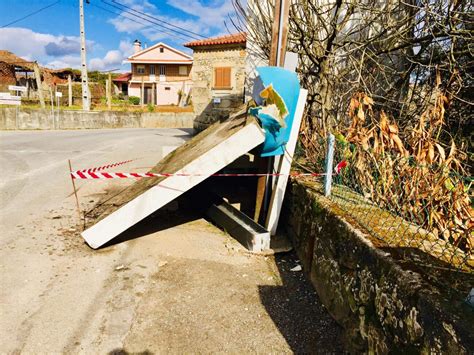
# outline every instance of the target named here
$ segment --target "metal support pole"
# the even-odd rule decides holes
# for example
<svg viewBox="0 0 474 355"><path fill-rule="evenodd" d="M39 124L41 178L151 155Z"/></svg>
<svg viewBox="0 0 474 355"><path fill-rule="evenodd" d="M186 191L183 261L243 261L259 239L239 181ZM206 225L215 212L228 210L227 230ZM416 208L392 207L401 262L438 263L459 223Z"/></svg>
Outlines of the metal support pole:
<svg viewBox="0 0 474 355"><path fill-rule="evenodd" d="M328 139L328 143L326 161L326 165L325 186L325 197L329 197L331 193L332 175L333 166L334 150L335 138L333 134L329 134Z"/></svg>
<svg viewBox="0 0 474 355"><path fill-rule="evenodd" d="M85 37L84 14L84 7L83 0L79 0L80 22L80 29L81 51L81 71L82 93L82 100L83 110L88 111L90 110L90 96L88 84L88 77L86 59L86 41Z"/></svg>

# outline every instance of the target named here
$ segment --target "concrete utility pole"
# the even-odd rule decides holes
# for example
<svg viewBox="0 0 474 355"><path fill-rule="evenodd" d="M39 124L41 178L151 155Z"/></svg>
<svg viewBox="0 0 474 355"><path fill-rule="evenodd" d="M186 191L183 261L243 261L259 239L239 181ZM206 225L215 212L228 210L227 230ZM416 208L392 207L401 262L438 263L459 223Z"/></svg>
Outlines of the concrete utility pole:
<svg viewBox="0 0 474 355"><path fill-rule="evenodd" d="M82 92L82 96L83 110L88 111L90 110L90 96L88 84L88 78L86 60L86 42L85 38L84 17L84 7L83 0L79 0L80 22L81 51L81 72ZM85 1L88 2L88 0Z"/></svg>

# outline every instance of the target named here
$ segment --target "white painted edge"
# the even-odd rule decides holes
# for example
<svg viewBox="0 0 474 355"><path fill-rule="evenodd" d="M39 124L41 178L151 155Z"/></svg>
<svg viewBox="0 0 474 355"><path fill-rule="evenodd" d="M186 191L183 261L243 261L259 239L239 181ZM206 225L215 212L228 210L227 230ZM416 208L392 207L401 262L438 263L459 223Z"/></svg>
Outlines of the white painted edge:
<svg viewBox="0 0 474 355"><path fill-rule="evenodd" d="M304 89L300 89L300 91L295 113L294 119L288 143L286 145L284 154L280 161L280 165L276 171L284 175L278 176L275 187L272 192L269 210L265 224L265 227L269 230L271 235L275 235L278 224L286 188L293 158L299 134L299 130L301 125L302 120L307 97L308 91Z"/></svg>
<svg viewBox="0 0 474 355"><path fill-rule="evenodd" d="M81 233L86 242L95 249L100 247L165 205L207 178L206 176L170 176L123 206L88 229ZM215 173L229 164L240 156L246 153L263 142L265 138L265 132L256 124L249 124L238 131L234 134L175 173L199 174L206 173L211 174Z"/></svg>

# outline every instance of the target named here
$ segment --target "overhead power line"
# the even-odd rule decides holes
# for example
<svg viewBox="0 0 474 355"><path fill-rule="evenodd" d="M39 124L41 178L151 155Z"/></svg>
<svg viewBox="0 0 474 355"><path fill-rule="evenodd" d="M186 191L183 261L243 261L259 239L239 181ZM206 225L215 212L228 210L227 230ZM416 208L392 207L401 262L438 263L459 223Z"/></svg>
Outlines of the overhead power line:
<svg viewBox="0 0 474 355"><path fill-rule="evenodd" d="M7 27L11 25L21 21L36 14L53 6L59 3L62 0L59 0L49 5L39 9L20 18L13 21L2 26L0 27L2 28Z"/></svg>
<svg viewBox="0 0 474 355"><path fill-rule="evenodd" d="M98 8L102 10L118 16L129 20L133 22L147 27L144 28L152 28L157 26L155 25L150 25L149 23L145 23L137 20L135 18L129 17L123 14L124 13L119 13L108 9L101 6L97 5L91 3L90 5ZM168 34L169 35L178 37L184 41L188 41L190 39L186 37L185 37L160 29L160 33Z"/></svg>
<svg viewBox="0 0 474 355"><path fill-rule="evenodd" d="M160 27L164 28L175 33L183 35L190 38L198 40L205 37L201 35L187 34L192 32L182 28L178 26L173 26L182 29L178 30L174 29L162 24L162 23L166 23L162 20L154 17L140 12L129 7L125 5L112 3L102 0L102 2L121 11L125 12L133 16L141 19L148 22ZM142 16L137 14L130 11L138 12ZM132 10L131 11L127 10L128 9Z"/></svg>
<svg viewBox="0 0 474 355"><path fill-rule="evenodd" d="M159 21L173 27L178 29L184 31L202 38L206 37L200 34L186 29L166 21L142 12L124 4L122 4L115 0L111 0L112 2L128 9L133 12L138 13L151 19Z"/></svg>

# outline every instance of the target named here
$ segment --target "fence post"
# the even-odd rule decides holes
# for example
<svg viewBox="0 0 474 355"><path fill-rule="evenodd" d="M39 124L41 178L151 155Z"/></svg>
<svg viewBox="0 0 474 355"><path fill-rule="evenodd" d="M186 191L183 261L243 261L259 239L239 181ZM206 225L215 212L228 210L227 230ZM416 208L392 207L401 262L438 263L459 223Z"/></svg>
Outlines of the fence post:
<svg viewBox="0 0 474 355"><path fill-rule="evenodd" d="M329 134L328 139L328 144L326 158L326 168L325 183L325 187L324 192L326 197L330 196L331 192L332 176L333 165L334 149L335 138L333 134Z"/></svg>

